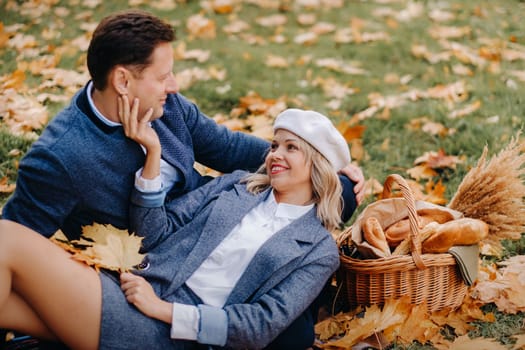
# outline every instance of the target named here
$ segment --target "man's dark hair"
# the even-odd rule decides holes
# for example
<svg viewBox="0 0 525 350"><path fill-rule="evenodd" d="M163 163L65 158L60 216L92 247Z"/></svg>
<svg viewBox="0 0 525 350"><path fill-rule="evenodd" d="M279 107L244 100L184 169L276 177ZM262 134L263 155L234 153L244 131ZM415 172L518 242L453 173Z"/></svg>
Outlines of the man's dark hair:
<svg viewBox="0 0 525 350"><path fill-rule="evenodd" d="M151 14L141 10L129 10L115 13L104 18L95 29L87 53L87 66L95 88L102 91L107 85L108 74L115 65L127 65L134 73L139 74L151 63L151 54L159 43L175 41L175 33L172 26Z"/></svg>

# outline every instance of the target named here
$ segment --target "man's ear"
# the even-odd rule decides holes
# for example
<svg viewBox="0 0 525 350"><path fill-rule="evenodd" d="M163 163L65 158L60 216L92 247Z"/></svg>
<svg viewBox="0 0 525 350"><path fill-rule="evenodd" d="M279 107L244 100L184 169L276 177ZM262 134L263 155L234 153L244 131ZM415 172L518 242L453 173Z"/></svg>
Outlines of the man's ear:
<svg viewBox="0 0 525 350"><path fill-rule="evenodd" d="M125 68L122 66L116 66L113 71L111 75L111 79L110 83L114 86L113 87L119 95L123 95L128 94L129 75L129 71Z"/></svg>

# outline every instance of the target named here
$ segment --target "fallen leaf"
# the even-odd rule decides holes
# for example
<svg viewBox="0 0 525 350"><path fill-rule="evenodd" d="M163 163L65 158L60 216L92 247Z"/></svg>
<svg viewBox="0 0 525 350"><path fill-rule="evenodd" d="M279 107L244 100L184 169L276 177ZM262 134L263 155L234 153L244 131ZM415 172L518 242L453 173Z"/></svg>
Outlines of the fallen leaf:
<svg viewBox="0 0 525 350"><path fill-rule="evenodd" d="M452 343L449 349L452 350L470 350L474 349L479 350L509 350L495 339L477 338L471 339L468 335L464 335L457 338Z"/></svg>
<svg viewBox="0 0 525 350"><path fill-rule="evenodd" d="M189 17L186 23L186 28L190 34L190 36L194 38L209 39L214 39L216 36L216 26L214 21L208 18L207 18L200 14L196 14Z"/></svg>
<svg viewBox="0 0 525 350"><path fill-rule="evenodd" d="M82 234L80 239L71 241L65 240L61 233L57 232L51 240L73 254L74 259L91 266L98 270L102 268L115 271L122 272L129 271L142 262L144 255L139 253L143 237L140 237L133 234L129 234L127 230L120 230L111 225L94 224L89 226L84 226L82 230Z"/></svg>
<svg viewBox="0 0 525 350"><path fill-rule="evenodd" d="M449 118L454 119L456 118L465 116L472 113L477 110L481 107L481 102L482 101L478 100L458 110L455 110L450 113L449 114Z"/></svg>
<svg viewBox="0 0 525 350"><path fill-rule="evenodd" d="M9 177L5 176L4 177L0 179L0 193L11 193L15 191L16 185L13 183L9 184L8 182L8 178Z"/></svg>

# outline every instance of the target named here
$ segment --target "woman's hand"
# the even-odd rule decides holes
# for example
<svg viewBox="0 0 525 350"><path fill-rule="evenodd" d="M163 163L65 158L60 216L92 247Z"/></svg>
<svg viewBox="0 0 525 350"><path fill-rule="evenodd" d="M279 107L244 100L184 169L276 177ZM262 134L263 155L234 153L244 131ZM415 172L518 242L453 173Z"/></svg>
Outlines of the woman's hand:
<svg viewBox="0 0 525 350"><path fill-rule="evenodd" d="M147 282L143 277L135 275L131 273L122 273L120 276L121 287L126 297L127 301L135 306L143 313L147 316L158 319L167 323L171 324L172 316L172 304L162 300L156 295L150 283Z"/></svg>
<svg viewBox="0 0 525 350"><path fill-rule="evenodd" d="M144 115L139 119L138 115L139 107L139 102L138 98L134 98L131 106L127 95L122 95L118 97L118 115L123 126L125 135L129 138L144 146L148 152L156 149L160 149L160 142L158 136L155 131L150 125L149 122L153 113L153 108L148 109Z"/></svg>

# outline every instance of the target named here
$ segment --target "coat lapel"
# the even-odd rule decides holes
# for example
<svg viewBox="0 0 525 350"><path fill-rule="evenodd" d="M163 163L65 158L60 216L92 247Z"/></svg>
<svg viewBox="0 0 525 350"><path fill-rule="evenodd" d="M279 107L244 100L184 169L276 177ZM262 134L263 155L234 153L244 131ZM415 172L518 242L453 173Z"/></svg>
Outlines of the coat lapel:
<svg viewBox="0 0 525 350"><path fill-rule="evenodd" d="M260 203L265 197L265 192L259 195L254 195L247 192L244 184L240 185L234 185L235 189L227 192L219 196L204 225L202 228L196 227L194 228L201 231L199 239L186 259L181 265L181 269L177 273L170 289L176 288L184 283L220 243L253 207Z"/></svg>
<svg viewBox="0 0 525 350"><path fill-rule="evenodd" d="M316 210L314 208L297 220L293 222L276 233L261 247L250 263L238 282L225 304L239 303L256 298L285 278L292 272L305 254L310 251L322 226L316 216Z"/></svg>

